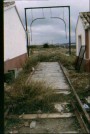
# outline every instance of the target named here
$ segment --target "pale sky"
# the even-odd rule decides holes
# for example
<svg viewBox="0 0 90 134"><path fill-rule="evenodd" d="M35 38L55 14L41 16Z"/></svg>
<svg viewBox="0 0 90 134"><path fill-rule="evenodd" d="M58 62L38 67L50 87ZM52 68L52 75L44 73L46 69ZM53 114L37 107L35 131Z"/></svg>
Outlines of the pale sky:
<svg viewBox="0 0 90 134"><path fill-rule="evenodd" d="M42 44L47 42L48 43L67 43L68 41L68 9L66 8L56 8L50 9L44 8L46 9L33 9L32 11L30 10L27 11L28 27L28 28L31 33L30 26L30 25L33 19L40 18L44 17L44 19L39 19L33 22L32 27L31 25L32 31L32 42L30 39L31 44ZM21 16L22 20L25 26L25 19L24 8L29 7L39 7L56 6L70 6L71 12L71 42L75 42L75 30L78 17L80 11L81 12L88 12L89 10L89 0L31 0L16 0L16 4L19 12ZM66 33L65 31L65 24L59 19L52 19L51 16L55 17L59 17L63 19L66 23ZM67 38L66 40L66 35L67 33Z"/></svg>

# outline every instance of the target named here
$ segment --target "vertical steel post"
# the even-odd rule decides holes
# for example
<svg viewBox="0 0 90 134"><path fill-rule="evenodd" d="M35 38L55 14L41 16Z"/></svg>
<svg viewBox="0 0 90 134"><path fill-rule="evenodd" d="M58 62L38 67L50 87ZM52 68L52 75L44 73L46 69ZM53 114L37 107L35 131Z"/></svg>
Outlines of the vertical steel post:
<svg viewBox="0 0 90 134"><path fill-rule="evenodd" d="M26 31L27 43L27 52L29 57L29 52L28 41L28 37L27 24L27 17L26 10L28 9L25 9L25 19Z"/></svg>
<svg viewBox="0 0 90 134"><path fill-rule="evenodd" d="M69 53L71 56L71 29L70 16L70 6L68 7L69 11Z"/></svg>
<svg viewBox="0 0 90 134"><path fill-rule="evenodd" d="M69 53L71 56L71 30L70 17L70 6L53 6L49 7L35 7L29 8L25 8L25 21L26 27L26 31L28 34L27 29L27 21L26 10L30 9L34 9L47 8L62 8L67 7L69 12ZM27 47L28 49L28 35L27 37ZM29 55L29 51L27 48L28 51L28 57Z"/></svg>

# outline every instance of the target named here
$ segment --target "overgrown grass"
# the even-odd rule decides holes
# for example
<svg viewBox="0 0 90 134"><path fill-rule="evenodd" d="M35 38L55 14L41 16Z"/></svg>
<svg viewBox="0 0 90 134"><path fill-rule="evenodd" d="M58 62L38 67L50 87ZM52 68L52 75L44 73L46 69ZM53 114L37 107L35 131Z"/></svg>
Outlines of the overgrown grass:
<svg viewBox="0 0 90 134"><path fill-rule="evenodd" d="M74 71L69 71L69 76L71 80L72 84L74 88L78 94L80 98L84 98L86 96L86 92L89 91L90 93L90 74L85 72L79 73L78 73Z"/></svg>
<svg viewBox="0 0 90 134"><path fill-rule="evenodd" d="M43 52L39 55L40 58L38 59L42 62L43 61L56 61L61 62L64 67L66 68L69 75L68 75L77 93L80 97L80 98L84 98L86 95L87 90L90 90L90 89L87 89L86 88L89 84L89 88L90 88L90 73L86 73L81 67L81 69L79 73L76 71L74 65L75 67L75 60L76 58L75 49L72 49L72 51L71 55L68 55L68 50L65 48L49 48L49 50L48 48L45 52L43 48L41 51Z"/></svg>
<svg viewBox="0 0 90 134"><path fill-rule="evenodd" d="M26 74L31 72L32 71L32 67L35 67L37 65L38 61L38 57L32 55L29 59L28 57L28 59L23 67L23 72L26 73Z"/></svg>
<svg viewBox="0 0 90 134"><path fill-rule="evenodd" d="M80 98L84 98L86 95L86 89L87 85L89 85L90 74L83 72L77 73L74 68L75 56L75 49L72 49L72 54L70 55L68 55L68 49L62 48L45 48L45 49L40 47L38 48L32 48L32 53L28 59L23 67L23 70L19 75L13 82L11 85L11 89L8 90L10 91L5 91L4 100L5 112L9 106L11 107L9 113L9 115L16 115L24 113L38 113L38 111L47 112L56 112L54 108L54 103L59 102L65 102L63 101L69 102L74 99L74 97L72 93L69 95L60 94L56 94L52 89L51 87L46 87L46 84L43 82L36 82L32 81L29 85L26 85L26 81L28 77L32 71L36 66L39 62L57 62L55 61L62 63L65 68L66 68L68 73L67 73L74 87ZM9 119L4 119L7 121L6 128L16 126L22 124L22 123L21 119L16 118L11 118Z"/></svg>
<svg viewBox="0 0 90 134"><path fill-rule="evenodd" d="M11 111L11 113L16 114L29 113L33 113L39 110L41 110L43 112L49 112L53 110L54 110L54 106L52 104L52 99L53 99L52 97L55 93L53 91L50 87L46 87L45 83L43 82L31 82L30 85L25 85L23 82L23 84L19 86L15 89L15 86L13 92L9 93L10 94L5 94L5 101L6 99L5 103L8 105L11 105L12 106Z"/></svg>
<svg viewBox="0 0 90 134"><path fill-rule="evenodd" d="M75 89L79 95L84 96L85 92L85 88L88 84L89 80L89 74L85 73L77 73L74 69L75 55L75 49L72 50L72 54L70 55L68 55L68 50L64 48L42 48L33 48L32 50L33 52L28 59L23 67L23 70L18 77L14 82L12 85L12 87L9 93L5 92L5 104L7 108L9 106L7 105L12 105L12 109L11 112L15 114L20 114L24 112L26 113L35 112L39 110L40 109L44 112L52 111L54 107L53 106L51 103L52 102L67 100L69 100L69 94L68 97L63 96L63 94L61 98L59 95L54 94L54 93L50 88L46 88L45 83L43 85L42 81L41 83L37 83L31 82L31 84L29 85L25 85L25 83L32 70L33 66L35 68L38 63L41 62L55 62L57 61L62 63L64 67L66 67L67 70L72 83ZM72 68L73 70L71 70Z"/></svg>
<svg viewBox="0 0 90 134"><path fill-rule="evenodd" d="M74 66L75 58L75 50L74 52L73 50L71 55L68 54L68 49L62 48L50 48L46 49L48 48L44 49L42 48L40 51L39 49L37 55L34 56L36 56L38 61L41 62L57 62L55 61L59 62L60 61L64 66L68 68L72 68L73 64ZM35 49L34 50L35 52Z"/></svg>
<svg viewBox="0 0 90 134"><path fill-rule="evenodd" d="M12 119L14 118L8 119L7 124L8 127L14 127L14 126L18 127L18 125L22 124L22 122L17 116L16 118Z"/></svg>
<svg viewBox="0 0 90 134"><path fill-rule="evenodd" d="M32 52L37 52L32 54L31 54L29 58L26 62L23 68L24 73L28 74L29 73L32 71L32 67L35 67L36 66L38 62L57 62L55 61L59 62L60 61L64 66L68 68L72 68L73 64L74 66L75 58L75 50L74 52L73 50L71 55L68 55L68 50L64 48L59 48L55 47L57 48L44 48L46 49L42 48L38 49L40 48L35 49L37 48L32 49Z"/></svg>
<svg viewBox="0 0 90 134"><path fill-rule="evenodd" d="M12 84L11 89L8 94L6 91L5 94L5 107L9 107L7 106L11 105L11 112L15 114L20 114L24 112L26 113L35 112L40 109L44 112L51 111L53 110L53 106L52 106L51 102L58 101L57 98L60 100L61 100L62 102L63 98L65 99L65 97L60 97L62 98L56 97L59 95L55 95L55 93L49 88L50 87L46 88L45 83L41 82L40 83L36 82L31 82L30 85L27 85L25 84L28 77L32 71L32 69L34 66L35 68L38 63L38 62L42 62L59 61L65 66L70 67L74 61L70 59L74 57L62 55L66 53L67 53L67 49L64 51L61 47L61 50L57 48L51 48L49 49L45 48L47 49L43 49L37 50L36 48L37 53L33 53L26 62L24 66L23 65L23 70L18 77Z"/></svg>

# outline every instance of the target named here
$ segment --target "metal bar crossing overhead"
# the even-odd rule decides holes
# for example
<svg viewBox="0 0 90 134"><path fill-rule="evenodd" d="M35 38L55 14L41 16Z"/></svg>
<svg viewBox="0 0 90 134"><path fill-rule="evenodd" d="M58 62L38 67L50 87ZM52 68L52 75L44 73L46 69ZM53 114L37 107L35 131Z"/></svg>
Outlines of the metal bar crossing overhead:
<svg viewBox="0 0 90 134"><path fill-rule="evenodd" d="M70 20L70 6L49 6L47 7L30 7L24 8L25 10L25 19L26 31L27 33L27 25L28 27L27 20L27 10L30 10L31 8L31 12L32 14L32 10L35 9L42 9L42 14L43 16L44 17L40 17L33 19L33 13L32 16L32 21L30 25L31 37L31 42L32 40L32 28L31 27L33 23L34 22L39 19L45 19L44 10L43 9L48 8L50 8L51 18L55 19L59 19L62 20L65 26L66 38L67 38L66 24L64 17L65 18L64 16L62 17L64 18L58 17L53 17L52 14L51 9L54 8L64 8L62 9L68 8L68 20L69 26L68 24L69 30L68 29L69 36L68 40L69 38L69 54L71 54L71 30L70 25L71 27ZM28 47L28 35L27 37L27 49ZM63 12L63 16L64 14L64 10Z"/></svg>

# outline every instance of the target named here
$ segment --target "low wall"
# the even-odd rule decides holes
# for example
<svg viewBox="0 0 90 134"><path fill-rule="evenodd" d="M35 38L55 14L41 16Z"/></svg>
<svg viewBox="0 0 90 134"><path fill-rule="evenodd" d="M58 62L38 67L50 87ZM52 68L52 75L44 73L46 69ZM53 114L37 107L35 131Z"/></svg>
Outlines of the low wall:
<svg viewBox="0 0 90 134"><path fill-rule="evenodd" d="M4 62L4 73L5 73L9 70L13 70L15 68L20 69L18 68L22 68L22 67L25 62L27 58L27 53L24 54L19 56L12 59L8 60Z"/></svg>

